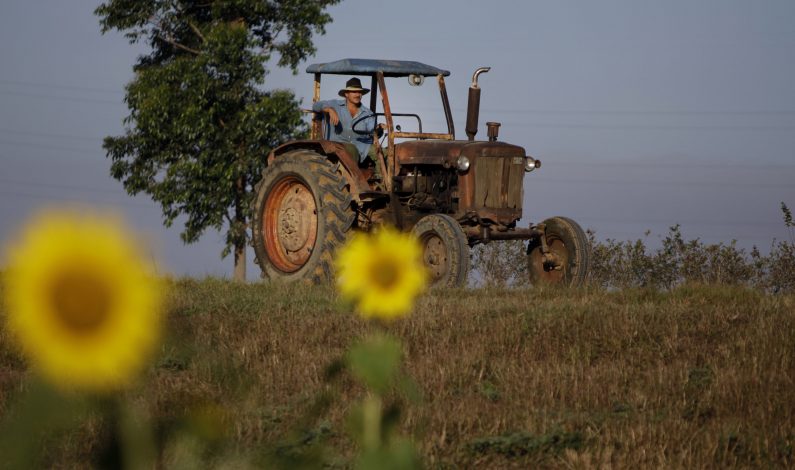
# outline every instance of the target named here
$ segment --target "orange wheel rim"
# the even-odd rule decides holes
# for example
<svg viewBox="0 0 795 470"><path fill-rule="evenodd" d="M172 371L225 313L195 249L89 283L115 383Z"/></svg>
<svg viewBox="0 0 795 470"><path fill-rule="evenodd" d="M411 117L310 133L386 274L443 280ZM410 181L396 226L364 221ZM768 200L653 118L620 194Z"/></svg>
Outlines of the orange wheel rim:
<svg viewBox="0 0 795 470"><path fill-rule="evenodd" d="M288 273L297 271L307 263L317 242L317 207L314 196L308 186L300 178L289 176L279 180L268 194L264 206L262 217L263 222L262 233L266 253L273 266L282 271Z"/></svg>

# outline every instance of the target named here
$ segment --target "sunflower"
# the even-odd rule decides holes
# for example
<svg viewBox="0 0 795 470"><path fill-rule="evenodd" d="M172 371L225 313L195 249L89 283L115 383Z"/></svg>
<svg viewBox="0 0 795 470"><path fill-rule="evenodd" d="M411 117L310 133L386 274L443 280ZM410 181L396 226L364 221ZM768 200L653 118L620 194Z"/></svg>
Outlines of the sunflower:
<svg viewBox="0 0 795 470"><path fill-rule="evenodd" d="M427 273L422 260L422 252L418 241L410 234L401 233L393 229L384 227L373 235L357 234L344 246L339 250L336 262L337 282L343 297L354 302L362 316L388 319L407 314L411 311L415 297L425 289Z"/></svg>
<svg viewBox="0 0 795 470"><path fill-rule="evenodd" d="M158 283L138 254L124 227L113 220L67 212L50 211L40 214L23 230L21 240L10 248L5 290L8 328L31 363L46 379L63 388L97 391L115 390L128 384L143 367L158 341L161 327L160 308L161 293Z"/></svg>

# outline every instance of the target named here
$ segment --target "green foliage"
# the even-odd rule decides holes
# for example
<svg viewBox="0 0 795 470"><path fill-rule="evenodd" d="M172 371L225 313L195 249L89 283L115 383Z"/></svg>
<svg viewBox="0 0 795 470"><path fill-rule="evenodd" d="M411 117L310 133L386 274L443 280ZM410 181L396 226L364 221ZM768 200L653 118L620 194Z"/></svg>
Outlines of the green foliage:
<svg viewBox="0 0 795 470"><path fill-rule="evenodd" d="M382 395L388 391L397 374L400 364L402 349L400 343L390 336L377 335L354 345L347 354L347 361L354 376L369 388Z"/></svg>
<svg viewBox="0 0 795 470"><path fill-rule="evenodd" d="M411 440L401 437L397 429L400 420L401 406L397 403L385 408L383 397L397 385L409 391L406 395L411 395L409 380L400 376L401 359L403 354L401 342L392 336L381 333L370 336L353 345L346 355L346 362L353 376L368 389L368 395L359 405L354 407L349 418L349 426L351 433L362 450L355 467L362 470L389 469L395 470L420 468L420 461L413 444Z"/></svg>
<svg viewBox="0 0 795 470"><path fill-rule="evenodd" d="M485 285L498 287L519 286L526 285L528 279L526 256L526 243L518 240L497 242L480 245L473 250L473 268L479 272Z"/></svg>
<svg viewBox="0 0 795 470"><path fill-rule="evenodd" d="M793 217L791 211L786 204L782 201L781 204L781 208L783 215L784 221L786 226L790 228L795 226L795 222L793 222Z"/></svg>
<svg viewBox="0 0 795 470"><path fill-rule="evenodd" d="M699 239L685 240L678 224L670 227L668 234L662 240L662 247L650 251L644 239L622 241L613 239L599 241L591 229L587 232L591 250L590 284L609 289L621 289L641 287L666 290L688 283L735 285L753 287L766 292L795 292L795 223L790 209L782 201L781 208L783 221L789 232L789 240L773 241L768 254L764 255L755 247L749 252L737 247L735 239L728 243L707 244ZM526 244L518 241L492 243L480 246L473 252L473 270L478 272L483 284L487 286L507 287L512 286L521 287L526 284L527 274Z"/></svg>
<svg viewBox="0 0 795 470"><path fill-rule="evenodd" d="M588 232L592 250L591 280L594 284L610 288L645 287L668 289L684 283L732 284L741 284L754 276L754 270L747 257L745 251L736 247L736 242L712 244L704 244L700 239L684 240L679 225L674 225L662 241L662 247L650 253L642 240L628 241L618 241L611 239L601 242L596 241L593 232Z"/></svg>
<svg viewBox="0 0 795 470"><path fill-rule="evenodd" d="M363 453L356 467L361 470L408 470L422 468L421 462L417 455L414 445L411 440L403 438L397 438L388 444L376 450Z"/></svg>
<svg viewBox="0 0 795 470"><path fill-rule="evenodd" d="M64 396L43 382L35 380L28 385L26 394L17 393L14 406L8 414L0 414L3 418L0 422L0 467L14 469L29 468L32 462L37 462L38 440L30 437L35 436L42 440L51 436L60 430L68 429L86 418L87 402L83 397Z"/></svg>
<svg viewBox="0 0 795 470"><path fill-rule="evenodd" d="M764 255L755 247L749 252L737 247L735 240L729 243L707 244L698 239L685 241L678 225L674 225L662 242L662 247L649 253L643 240L619 241L611 239L602 242L596 241L594 232L588 231L592 251L591 282L598 286L609 288L649 287L659 289L670 289L676 286L689 283L739 285L757 288L766 292L795 292L795 237L782 241L773 241L768 254ZM781 207L785 225L790 228L791 214L783 202Z"/></svg>
<svg viewBox="0 0 795 470"><path fill-rule="evenodd" d="M253 186L259 178L270 150L279 144L302 135L305 131L298 102L290 90L267 91L260 90L267 73L265 66L275 52L279 57L277 64L297 71L298 63L316 51L311 38L314 33L322 34L331 17L323 11L340 0L292 0L277 2L250 0L207 1L185 0L108 0L96 9L103 31L120 30L133 43L146 40L151 52L140 57L134 67L135 77L126 87L126 102L130 110L124 135L105 138L104 147L112 161L111 176L121 181L129 194L146 193L162 206L165 223L169 227L180 215L186 218L181 237L185 243L195 242L207 228L226 229L226 256L233 245L239 251L245 246Z"/></svg>

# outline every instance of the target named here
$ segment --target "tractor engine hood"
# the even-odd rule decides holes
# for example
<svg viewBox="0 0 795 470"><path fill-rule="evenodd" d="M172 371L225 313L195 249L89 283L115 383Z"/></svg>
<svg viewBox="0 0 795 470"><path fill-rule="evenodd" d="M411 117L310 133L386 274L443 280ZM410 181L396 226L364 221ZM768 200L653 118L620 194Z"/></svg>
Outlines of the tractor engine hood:
<svg viewBox="0 0 795 470"><path fill-rule="evenodd" d="M464 155L474 162L478 157L522 157L526 155L524 148L502 142L474 141L466 141L458 140L454 141L438 140L419 140L400 143L395 145L396 160L401 165L415 165L419 164L436 165L441 165L447 168L455 167L458 157Z"/></svg>

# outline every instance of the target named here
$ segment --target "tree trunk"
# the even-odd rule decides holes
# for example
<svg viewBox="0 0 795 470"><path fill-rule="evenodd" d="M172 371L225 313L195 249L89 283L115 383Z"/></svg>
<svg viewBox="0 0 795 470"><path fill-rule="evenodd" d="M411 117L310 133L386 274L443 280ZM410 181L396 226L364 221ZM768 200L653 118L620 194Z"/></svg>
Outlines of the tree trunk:
<svg viewBox="0 0 795 470"><path fill-rule="evenodd" d="M245 215L243 211L242 202L244 200L245 182L245 177L242 175L237 178L236 183L235 212L235 231L239 230L243 233L236 233L234 247L234 269L233 278L235 281L246 282L246 238L245 231L246 223Z"/></svg>
<svg viewBox="0 0 795 470"><path fill-rule="evenodd" d="M236 281L245 282L246 278L246 247L245 243L240 243L235 245L234 254L234 268L233 279Z"/></svg>

